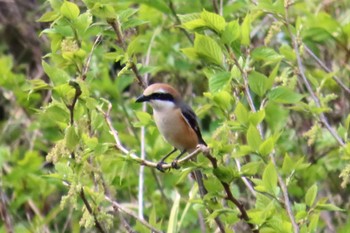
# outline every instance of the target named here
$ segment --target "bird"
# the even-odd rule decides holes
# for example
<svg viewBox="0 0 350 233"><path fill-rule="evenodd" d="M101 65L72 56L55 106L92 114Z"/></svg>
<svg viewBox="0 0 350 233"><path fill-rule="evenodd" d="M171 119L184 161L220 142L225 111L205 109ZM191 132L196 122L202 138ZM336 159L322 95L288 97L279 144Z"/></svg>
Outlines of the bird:
<svg viewBox="0 0 350 233"><path fill-rule="evenodd" d="M148 102L153 109L153 117L159 131L166 141L174 147L172 151L164 156L157 164L157 169L163 172L162 165L165 164L165 160L172 154L178 150L181 152L171 163L172 168L179 169L178 162L179 158L184 154L193 152L197 147L200 144L207 146L207 145L203 138L198 124L196 115L190 106L183 101L179 92L169 84L163 83L155 83L148 86L136 100L137 103Z"/></svg>

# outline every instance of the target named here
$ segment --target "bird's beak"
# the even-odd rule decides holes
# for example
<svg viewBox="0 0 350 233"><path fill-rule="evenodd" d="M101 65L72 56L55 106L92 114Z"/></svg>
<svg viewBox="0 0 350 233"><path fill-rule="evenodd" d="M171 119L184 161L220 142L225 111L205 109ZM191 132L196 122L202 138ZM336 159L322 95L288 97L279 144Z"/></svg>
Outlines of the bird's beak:
<svg viewBox="0 0 350 233"><path fill-rule="evenodd" d="M144 102L148 101L149 100L148 96L140 95L136 100L137 103Z"/></svg>

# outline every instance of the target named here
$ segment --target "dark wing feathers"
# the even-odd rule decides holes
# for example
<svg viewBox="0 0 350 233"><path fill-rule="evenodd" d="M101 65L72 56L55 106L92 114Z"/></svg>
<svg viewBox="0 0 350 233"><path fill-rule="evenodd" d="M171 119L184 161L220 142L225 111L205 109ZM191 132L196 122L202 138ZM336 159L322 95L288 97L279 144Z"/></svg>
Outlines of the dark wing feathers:
<svg viewBox="0 0 350 233"><path fill-rule="evenodd" d="M199 126L198 127L197 117L193 110L192 111L191 107L184 103L181 103L180 107L181 111L182 114L186 121L191 127L195 132L198 138L199 143L204 145L207 146L207 145L203 139L201 133Z"/></svg>

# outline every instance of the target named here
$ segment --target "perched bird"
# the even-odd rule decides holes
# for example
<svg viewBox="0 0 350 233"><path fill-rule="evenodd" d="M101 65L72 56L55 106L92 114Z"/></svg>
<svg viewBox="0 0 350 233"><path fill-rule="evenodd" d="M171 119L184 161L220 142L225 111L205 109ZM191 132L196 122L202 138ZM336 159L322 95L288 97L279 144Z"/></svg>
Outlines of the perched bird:
<svg viewBox="0 0 350 233"><path fill-rule="evenodd" d="M198 144L207 145L203 139L197 122L196 115L189 105L183 102L181 96L178 91L168 84L160 83L156 83L147 87L144 91L142 95L137 98L136 102L149 102L153 109L153 116L158 129L168 143L172 145L174 149L160 160L157 166L157 170L163 171L162 166L166 158L167 158L177 150L181 152L172 163L172 168L178 168L177 161L183 154L187 152L190 153L195 150Z"/></svg>

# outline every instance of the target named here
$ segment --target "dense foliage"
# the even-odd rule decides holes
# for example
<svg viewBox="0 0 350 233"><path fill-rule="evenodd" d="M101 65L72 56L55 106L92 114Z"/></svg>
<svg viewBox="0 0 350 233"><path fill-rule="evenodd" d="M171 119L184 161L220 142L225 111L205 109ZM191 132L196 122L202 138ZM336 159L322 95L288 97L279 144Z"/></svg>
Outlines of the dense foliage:
<svg viewBox="0 0 350 233"><path fill-rule="evenodd" d="M326 1L256 0L218 1L144 0L102 1L82 0L70 1L46 0L19 14L1 18L1 33L8 38L0 43L0 164L1 170L0 193L0 232L268 232L350 232L349 210L350 154L350 87L350 2L346 0ZM183 161L179 170L171 169L163 173L155 169L155 163L172 149L159 134L152 119L151 110L134 102L147 84L155 82L170 83L180 91L197 113L204 137L210 149L201 148L197 150L197 162ZM204 186L209 192L204 196L199 194L199 187L189 173L198 168L205 174ZM9 7L18 8L19 0L8 3Z"/></svg>

